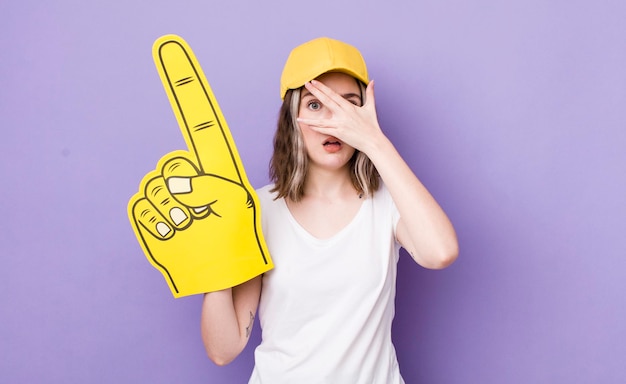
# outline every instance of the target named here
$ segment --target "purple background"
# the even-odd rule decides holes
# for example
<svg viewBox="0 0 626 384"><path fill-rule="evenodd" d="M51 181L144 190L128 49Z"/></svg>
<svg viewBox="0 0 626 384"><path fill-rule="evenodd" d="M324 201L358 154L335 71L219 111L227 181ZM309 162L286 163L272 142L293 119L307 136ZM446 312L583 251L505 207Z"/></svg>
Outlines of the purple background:
<svg viewBox="0 0 626 384"><path fill-rule="evenodd" d="M145 260L128 222L125 205L143 177L165 153L185 147L151 58L151 43L162 34L178 33L193 47L227 118L252 184L258 188L267 182L267 166L279 103L278 82L282 65L291 47L324 34L359 46L377 83L378 115L389 137L451 217L459 234L461 258L446 271L428 271L401 257L394 336L403 374L408 383L626 383L626 220L626 3L620 0L554 1L524 0L498 1L260 1L129 1L100 4L67 0L54 2L4 1L0 6L0 154L0 316L0 382L93 383L241 383L247 380L260 334L258 326L248 347L232 365L220 368L206 359L199 333L200 297L173 299L161 275Z"/></svg>

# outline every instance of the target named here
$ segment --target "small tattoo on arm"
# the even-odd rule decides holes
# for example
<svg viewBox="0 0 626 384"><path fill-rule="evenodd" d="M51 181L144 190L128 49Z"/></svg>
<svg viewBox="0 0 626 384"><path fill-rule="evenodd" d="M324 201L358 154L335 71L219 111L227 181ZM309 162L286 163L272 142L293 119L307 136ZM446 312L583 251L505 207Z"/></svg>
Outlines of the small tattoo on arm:
<svg viewBox="0 0 626 384"><path fill-rule="evenodd" d="M249 337L251 333L252 328L254 321L255 318L252 312L250 312L250 319L249 324L246 328L246 338L250 338Z"/></svg>

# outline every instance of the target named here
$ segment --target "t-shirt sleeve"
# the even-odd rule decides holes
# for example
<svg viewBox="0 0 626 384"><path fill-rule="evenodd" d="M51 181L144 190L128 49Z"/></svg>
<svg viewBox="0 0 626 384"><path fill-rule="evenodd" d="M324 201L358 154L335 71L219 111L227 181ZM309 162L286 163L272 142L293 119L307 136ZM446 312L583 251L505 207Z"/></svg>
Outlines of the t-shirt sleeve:
<svg viewBox="0 0 626 384"><path fill-rule="evenodd" d="M397 243L397 238L396 233L397 227L400 217L399 212L388 190L383 183L381 187L377 193L380 193L388 212L390 216L394 237Z"/></svg>
<svg viewBox="0 0 626 384"><path fill-rule="evenodd" d="M273 185L265 185L265 186L255 190L260 204L260 209L262 228L264 235L268 229L268 219L272 213L272 209L274 208L274 204L273 195L270 191Z"/></svg>

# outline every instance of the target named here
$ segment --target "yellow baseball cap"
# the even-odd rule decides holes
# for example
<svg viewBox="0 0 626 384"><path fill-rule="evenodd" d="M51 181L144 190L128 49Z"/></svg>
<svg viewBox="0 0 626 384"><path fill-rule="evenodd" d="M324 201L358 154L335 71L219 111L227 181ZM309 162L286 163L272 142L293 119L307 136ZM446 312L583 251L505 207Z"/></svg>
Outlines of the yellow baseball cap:
<svg viewBox="0 0 626 384"><path fill-rule="evenodd" d="M353 46L343 42L325 37L321 37L307 42L293 49L290 54L286 62L282 72L280 89L281 95L281 99L284 99L287 90L300 88L308 81L312 80L325 73L333 71L345 73L352 76L366 84L369 83L367 70L365 62L360 52Z"/></svg>

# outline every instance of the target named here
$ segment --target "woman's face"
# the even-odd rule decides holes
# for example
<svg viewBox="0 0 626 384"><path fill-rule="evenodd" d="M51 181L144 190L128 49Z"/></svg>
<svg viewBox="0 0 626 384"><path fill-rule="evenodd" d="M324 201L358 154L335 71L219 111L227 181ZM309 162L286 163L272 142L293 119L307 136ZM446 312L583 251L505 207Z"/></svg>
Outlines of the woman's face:
<svg viewBox="0 0 626 384"><path fill-rule="evenodd" d="M327 169L339 169L345 167L355 152L354 148L344 143L332 136L316 132L307 125L299 123L310 162L310 167L319 167ZM342 73L332 72L321 75L317 79L335 92L356 105L362 106L361 89L356 80L352 77ZM326 107L313 95L306 88L302 88L298 113L298 117L310 119L328 119L332 118L332 112Z"/></svg>

